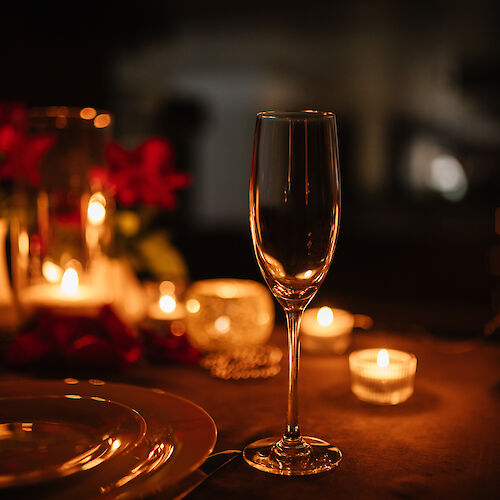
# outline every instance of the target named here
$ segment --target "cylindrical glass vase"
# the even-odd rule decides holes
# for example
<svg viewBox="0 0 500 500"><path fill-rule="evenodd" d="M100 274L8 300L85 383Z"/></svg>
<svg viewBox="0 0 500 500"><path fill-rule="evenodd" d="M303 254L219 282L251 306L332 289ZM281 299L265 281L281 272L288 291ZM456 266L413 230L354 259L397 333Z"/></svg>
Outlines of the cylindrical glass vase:
<svg viewBox="0 0 500 500"><path fill-rule="evenodd" d="M89 170L105 166L105 147L111 136L111 115L106 112L100 112L92 108L79 109L62 106L32 109L28 111L30 132L34 134L48 134L53 136L53 145L42 158L39 165L40 183L38 187L21 189L17 197L19 225L17 237L17 260L15 267L15 281L20 303L25 310L41 307L48 307L59 310L81 312L89 308L94 308L104 301L105 291L96 289L92 282L92 261L100 254L110 238L110 227L107 223L107 215L112 205L112 200L107 193L102 193L102 186L89 184Z"/></svg>

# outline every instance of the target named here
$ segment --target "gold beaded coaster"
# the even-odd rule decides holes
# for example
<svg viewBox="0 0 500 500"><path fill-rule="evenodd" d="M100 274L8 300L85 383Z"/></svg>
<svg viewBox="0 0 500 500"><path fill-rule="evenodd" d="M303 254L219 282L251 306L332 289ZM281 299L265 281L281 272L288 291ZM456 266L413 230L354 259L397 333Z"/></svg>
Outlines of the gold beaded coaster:
<svg viewBox="0 0 500 500"><path fill-rule="evenodd" d="M246 347L228 351L214 352L207 355L201 361L201 366L209 370L212 375L218 378L229 380L268 378L277 375L280 371L280 362L282 358L282 351L279 347L266 345L267 346Z"/></svg>

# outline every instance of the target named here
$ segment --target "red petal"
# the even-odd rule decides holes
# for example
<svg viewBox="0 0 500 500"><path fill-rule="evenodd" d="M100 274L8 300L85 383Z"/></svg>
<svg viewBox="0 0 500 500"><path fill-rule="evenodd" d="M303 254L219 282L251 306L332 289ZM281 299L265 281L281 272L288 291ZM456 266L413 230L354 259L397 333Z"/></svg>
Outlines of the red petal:
<svg viewBox="0 0 500 500"><path fill-rule="evenodd" d="M42 359L50 353L50 345L39 332L34 331L20 334L14 339L8 351L6 359L8 365L13 366L24 366Z"/></svg>
<svg viewBox="0 0 500 500"><path fill-rule="evenodd" d="M122 363L121 357L114 347L109 342L94 335L86 335L74 341L68 361L73 365L85 367L97 367L109 370L121 367Z"/></svg>

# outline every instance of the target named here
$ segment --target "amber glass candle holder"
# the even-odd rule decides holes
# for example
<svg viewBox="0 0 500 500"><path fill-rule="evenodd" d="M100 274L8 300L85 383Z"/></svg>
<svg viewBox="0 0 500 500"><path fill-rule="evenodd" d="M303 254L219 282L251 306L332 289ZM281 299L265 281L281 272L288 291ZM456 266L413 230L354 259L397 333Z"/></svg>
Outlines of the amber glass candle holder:
<svg viewBox="0 0 500 500"><path fill-rule="evenodd" d="M250 280L228 279L213 279L195 282L187 290L185 300L187 331L190 340L198 348L205 351L221 351L261 345L267 342L272 332L274 321L274 305L268 290L261 284Z"/></svg>

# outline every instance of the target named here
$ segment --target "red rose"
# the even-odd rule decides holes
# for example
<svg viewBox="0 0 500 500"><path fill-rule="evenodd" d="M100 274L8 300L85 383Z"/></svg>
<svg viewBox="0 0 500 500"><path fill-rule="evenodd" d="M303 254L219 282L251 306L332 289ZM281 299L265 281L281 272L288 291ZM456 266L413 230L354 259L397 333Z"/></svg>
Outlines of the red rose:
<svg viewBox="0 0 500 500"><path fill-rule="evenodd" d="M61 316L47 309L39 311L34 318L34 327L18 334L10 346L7 356L7 363L12 366L22 367L49 361L62 363L67 366L83 368L91 367L112 370L124 367L137 361L142 353L141 345L134 332L118 318L109 306L104 306L98 317Z"/></svg>
<svg viewBox="0 0 500 500"><path fill-rule="evenodd" d="M140 203L162 207L166 209L174 209L177 202L176 191L190 185L190 175L175 170L174 153L172 146L168 141L160 138L150 138L133 151L126 151L116 143L109 143L106 149L106 156L110 173L109 177L119 202L125 206L129 206Z"/></svg>
<svg viewBox="0 0 500 500"><path fill-rule="evenodd" d="M195 364L199 361L201 356L199 350L194 347L188 340L186 335L177 336L167 332L166 336L162 336L150 329L144 328L141 331L146 357L153 363L176 362L180 363Z"/></svg>

